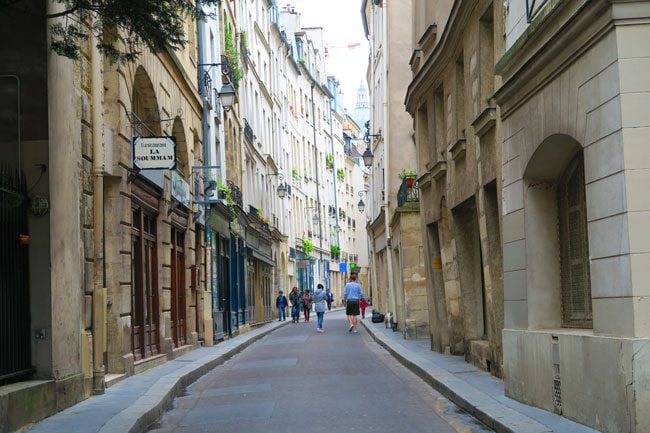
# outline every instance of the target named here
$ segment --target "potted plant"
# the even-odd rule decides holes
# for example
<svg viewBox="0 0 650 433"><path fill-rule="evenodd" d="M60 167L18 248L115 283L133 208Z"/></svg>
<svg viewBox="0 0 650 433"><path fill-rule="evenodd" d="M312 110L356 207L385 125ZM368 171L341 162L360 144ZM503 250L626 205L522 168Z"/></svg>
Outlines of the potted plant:
<svg viewBox="0 0 650 433"><path fill-rule="evenodd" d="M340 168L338 169L337 170L337 178L340 182L344 182L345 178L345 173L344 169Z"/></svg>
<svg viewBox="0 0 650 433"><path fill-rule="evenodd" d="M341 251L340 246L336 245L332 245L330 249L331 255L333 259L338 260L340 256Z"/></svg>
<svg viewBox="0 0 650 433"><path fill-rule="evenodd" d="M306 239L302 241L302 245L304 254L308 256L314 249L313 244L311 240Z"/></svg>
<svg viewBox="0 0 650 433"><path fill-rule="evenodd" d="M299 172L297 168L292 168L292 176L294 179L295 180L299 181L301 178Z"/></svg>
<svg viewBox="0 0 650 433"><path fill-rule="evenodd" d="M417 176L416 172L413 170L406 171L404 170L398 175L401 180L405 180L408 187L412 187L415 183Z"/></svg>
<svg viewBox="0 0 650 433"><path fill-rule="evenodd" d="M326 166L329 171L333 170L334 164L334 158L333 154L329 153L328 153L326 157Z"/></svg>
<svg viewBox="0 0 650 433"><path fill-rule="evenodd" d="M233 217L235 217L237 213L236 206L232 193L232 190L228 184L225 184L218 180L217 182L217 186L219 198L225 200L227 205L229 208Z"/></svg>

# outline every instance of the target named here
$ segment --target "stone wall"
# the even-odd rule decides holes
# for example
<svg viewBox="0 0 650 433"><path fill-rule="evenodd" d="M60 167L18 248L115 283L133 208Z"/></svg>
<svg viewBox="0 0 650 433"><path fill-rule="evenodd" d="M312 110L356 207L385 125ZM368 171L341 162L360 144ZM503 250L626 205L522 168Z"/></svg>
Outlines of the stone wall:
<svg viewBox="0 0 650 433"><path fill-rule="evenodd" d="M506 394L523 402L552 410L604 432L646 432L648 423L647 366L638 362L648 358L645 349L650 333L644 287L644 261L649 250L643 240L647 229L644 177L650 166L644 134L650 123L645 109L648 89L641 78L647 76L648 40L650 33L645 2L616 2L594 1L582 6L577 1L553 5L552 16L541 15L535 22L536 34L516 44L502 59L498 69L504 74L504 84L497 97L503 116L503 198L505 312L504 357ZM558 215L557 184L574 154L584 158L588 260L593 321L577 328L568 326L563 315L563 284L558 253L563 242L557 228Z"/></svg>
<svg viewBox="0 0 650 433"><path fill-rule="evenodd" d="M444 9L426 10L428 17L452 15L445 29L419 25L427 34L418 39L411 61L413 80L407 93L407 107L415 119L415 134L418 150L419 183L421 188L422 233L424 238L430 329L433 350L455 354L464 354L468 360L497 375L502 375L501 332L503 325L501 253L501 233L499 213L499 199L501 187L500 148L501 129L494 101L490 99L499 80L493 70L495 59L502 50L500 39L502 4L498 2L480 1L459 3Z"/></svg>

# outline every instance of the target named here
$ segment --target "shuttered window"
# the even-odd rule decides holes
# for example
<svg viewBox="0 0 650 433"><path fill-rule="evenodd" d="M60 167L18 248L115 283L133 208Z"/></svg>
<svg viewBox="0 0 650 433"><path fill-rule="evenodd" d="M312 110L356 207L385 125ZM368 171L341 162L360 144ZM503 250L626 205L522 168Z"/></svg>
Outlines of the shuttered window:
<svg viewBox="0 0 650 433"><path fill-rule="evenodd" d="M584 159L580 153L569 165L558 185L559 228L562 289L562 322L564 327L592 328L593 324L588 247L586 208L584 171Z"/></svg>

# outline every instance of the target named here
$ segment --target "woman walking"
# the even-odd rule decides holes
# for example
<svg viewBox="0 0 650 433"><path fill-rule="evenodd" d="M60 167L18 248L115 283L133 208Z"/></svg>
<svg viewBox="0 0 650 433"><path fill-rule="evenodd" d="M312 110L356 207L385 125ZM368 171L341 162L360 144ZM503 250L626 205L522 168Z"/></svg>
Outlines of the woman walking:
<svg viewBox="0 0 650 433"><path fill-rule="evenodd" d="M310 312L313 301L313 298L311 297L308 289L306 289L302 300L305 322L309 322Z"/></svg>
<svg viewBox="0 0 650 433"><path fill-rule="evenodd" d="M313 298L315 306L315 310L317 315L317 327L316 331L321 333L325 331L323 331L323 324L324 314L326 310L327 306L327 293L323 290L324 286L322 284L318 284L315 292Z"/></svg>
<svg viewBox="0 0 650 433"><path fill-rule="evenodd" d="M298 292L297 287L293 287L289 295L289 299L291 303L291 307L292 323L298 323L299 321L300 310L301 298Z"/></svg>

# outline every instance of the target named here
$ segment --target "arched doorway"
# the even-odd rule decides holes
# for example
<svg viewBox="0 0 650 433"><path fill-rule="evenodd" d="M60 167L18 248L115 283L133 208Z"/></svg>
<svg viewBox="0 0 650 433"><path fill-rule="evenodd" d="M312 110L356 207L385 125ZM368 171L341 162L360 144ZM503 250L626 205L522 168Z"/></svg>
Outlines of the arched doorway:
<svg viewBox="0 0 650 433"><path fill-rule="evenodd" d="M158 223L159 207L154 203L159 203L162 193L138 175L132 183L131 215L132 213L131 231L131 349L136 361L158 354L160 350L160 336L158 242ZM144 69L141 65L136 71L133 84L132 97L132 127L134 136L153 136L161 134L160 118L153 85Z"/></svg>
<svg viewBox="0 0 650 433"><path fill-rule="evenodd" d="M533 153L524 171L526 246L535 245L535 252L527 251L528 298L529 326L533 328L548 328L567 327L592 328L592 304L587 225L583 148L574 138L558 133L545 139Z"/></svg>

